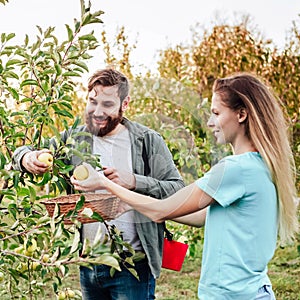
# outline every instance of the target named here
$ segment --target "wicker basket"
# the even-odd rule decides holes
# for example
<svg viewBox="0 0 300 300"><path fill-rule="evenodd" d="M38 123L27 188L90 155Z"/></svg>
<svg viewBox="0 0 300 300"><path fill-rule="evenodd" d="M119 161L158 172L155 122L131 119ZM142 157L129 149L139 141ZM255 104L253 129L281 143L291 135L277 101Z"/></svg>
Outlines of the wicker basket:
<svg viewBox="0 0 300 300"><path fill-rule="evenodd" d="M69 211L74 209L78 200L79 200L82 195L85 197L84 207L78 211L77 219L82 223L88 223L97 222L96 220L92 219L87 216L81 214L84 208L90 208L94 212L99 213L104 220L110 220L115 218L118 212L119 204L121 200L112 194L90 193L84 194L72 194L58 197L41 201L41 203L45 205L49 215L52 217L55 209L55 205L58 204L60 209L60 214L66 215ZM72 224L71 220L65 218L64 222L67 224Z"/></svg>

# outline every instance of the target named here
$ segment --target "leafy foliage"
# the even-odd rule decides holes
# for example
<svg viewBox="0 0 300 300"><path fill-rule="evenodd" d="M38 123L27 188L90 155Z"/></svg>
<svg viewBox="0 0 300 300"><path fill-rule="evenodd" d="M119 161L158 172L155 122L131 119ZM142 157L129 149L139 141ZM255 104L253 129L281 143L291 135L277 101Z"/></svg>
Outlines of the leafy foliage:
<svg viewBox="0 0 300 300"><path fill-rule="evenodd" d="M69 266L73 264L89 266L93 264L105 264L112 267L112 272L120 269L120 263L124 263L136 277L133 267L135 257L124 258L120 256L125 246L134 254L132 247L124 242L119 231L115 228L107 225L100 215L92 214L92 218L105 223L111 240L111 248L100 242L90 245L87 240L81 241L80 236L81 224L74 217L83 206L85 200L82 196L77 203L74 211L70 211L66 217L72 217L72 225L64 224L65 217L61 215L57 206L53 216L49 216L41 203L43 199L66 193L71 188L69 179L74 167L70 162L71 157L77 156L80 160L88 162L95 166L101 167L99 157L90 154L89 146L84 137L87 133L75 131L82 121L73 115L73 101L78 83L76 79L89 70L86 61L92 57L90 53L99 46L93 31L83 34L82 29L91 24L102 23L100 18L102 11L91 12L91 7L80 0L82 13L80 20L75 19L73 26L66 25L67 39L60 43L55 35L55 27L50 27L45 30L37 26L38 35L32 43L27 35L22 45L13 45L14 33L1 33L0 49L0 139L1 143L0 162L1 185L0 196L0 224L1 228L0 239L0 272L7 275L3 281L0 293L2 300L7 294L10 299L39 299L44 296L44 287L51 284L56 295L63 294L67 297L81 298L80 292L67 290L62 288L64 281L68 277ZM34 175L12 169L12 156L17 147L27 145L32 149L50 148L54 158L54 166L41 176ZM69 130L70 134L66 140L62 139L60 131Z"/></svg>
<svg viewBox="0 0 300 300"><path fill-rule="evenodd" d="M231 149L227 147L219 147L215 145L210 134L206 129L206 123L208 119L212 85L216 78L226 76L235 72L244 71L254 72L270 83L281 99L292 138L292 145L296 164L297 176L297 187L300 192L300 166L299 103L299 82L299 23L294 22L284 50L280 51L273 45L272 41L263 39L257 28L250 28L249 16L243 16L240 22L230 25L225 23L217 24L210 30L202 30L198 23L193 31L193 39L191 44L185 46L181 44L162 50L158 64L159 75L153 75L150 71L145 75L140 75L132 78L131 105L127 113L129 117L147 125L161 133L173 155L173 159L184 178L186 183L190 183L200 176L222 157L230 153ZM102 40L108 58L107 63L111 63L120 68L125 64L130 67L130 54L136 45L130 46L124 30L120 30L115 41L110 43L106 38ZM196 238L200 232L196 229L189 229L193 232L188 239L189 244L196 248L197 244ZM120 41L126 45L126 51L117 57L114 53L111 44L115 44L121 52ZM170 221L169 225L177 234L186 230L180 225L174 226ZM191 255L197 254L192 251ZM132 72L127 73L129 77Z"/></svg>
<svg viewBox="0 0 300 300"><path fill-rule="evenodd" d="M300 101L299 84L300 80L299 75L299 58L300 53L299 24L294 21L289 39L284 50L280 51L273 45L271 40L265 40L256 32L249 27L248 18L244 18L241 22L234 25L220 24L216 25L210 30L203 30L202 34L195 30L192 45L184 46L180 45L161 51L161 58L159 62L159 70L161 77L178 81L188 88L190 88L198 92L201 98L210 98L212 85L215 79L220 77L224 77L233 73L243 71L252 72L260 76L267 82L269 82L282 101L282 107L286 113L286 119L289 127L296 164L297 176L297 183L298 191L300 190L299 157L299 153L300 137L299 132L300 114L299 107Z"/></svg>

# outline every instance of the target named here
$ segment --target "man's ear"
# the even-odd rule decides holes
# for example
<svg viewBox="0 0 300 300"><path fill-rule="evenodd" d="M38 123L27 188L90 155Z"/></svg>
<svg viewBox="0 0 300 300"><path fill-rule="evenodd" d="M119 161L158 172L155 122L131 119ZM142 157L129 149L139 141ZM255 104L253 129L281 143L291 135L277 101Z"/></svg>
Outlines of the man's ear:
<svg viewBox="0 0 300 300"><path fill-rule="evenodd" d="M240 108L238 114L238 119L239 123L242 123L247 119L248 113L246 109L247 108Z"/></svg>
<svg viewBox="0 0 300 300"><path fill-rule="evenodd" d="M122 106L122 111L124 112L128 107L130 100L130 96L129 96L125 97L125 98L122 103L121 108Z"/></svg>

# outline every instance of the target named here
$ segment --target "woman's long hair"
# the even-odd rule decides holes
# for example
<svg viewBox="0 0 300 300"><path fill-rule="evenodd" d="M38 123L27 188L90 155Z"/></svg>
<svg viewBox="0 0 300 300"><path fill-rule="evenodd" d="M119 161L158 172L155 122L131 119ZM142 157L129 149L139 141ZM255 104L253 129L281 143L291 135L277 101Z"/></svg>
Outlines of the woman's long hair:
<svg viewBox="0 0 300 300"><path fill-rule="evenodd" d="M259 152L269 168L272 178L277 190L279 211L278 222L279 235L282 242L289 242L293 240L295 234L298 230L297 203L297 195L295 183L296 171L293 156L288 137L288 127L281 108L280 102L270 88L255 76L248 73L239 73L226 78L216 80L213 87L213 92L221 96L222 102L233 110L244 108L248 111L248 117L245 122L245 130L248 137Z"/></svg>

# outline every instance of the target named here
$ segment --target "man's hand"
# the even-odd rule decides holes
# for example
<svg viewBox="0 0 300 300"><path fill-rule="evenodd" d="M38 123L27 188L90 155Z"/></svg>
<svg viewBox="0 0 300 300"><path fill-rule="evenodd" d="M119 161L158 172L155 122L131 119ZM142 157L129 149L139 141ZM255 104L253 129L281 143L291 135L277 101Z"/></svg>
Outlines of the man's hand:
<svg viewBox="0 0 300 300"><path fill-rule="evenodd" d="M127 189L132 190L134 190L136 186L136 183L134 174L125 171L121 171L111 167L103 167L104 170L103 173L106 177L115 183L120 185Z"/></svg>
<svg viewBox="0 0 300 300"><path fill-rule="evenodd" d="M41 153L51 153L50 150L46 149L42 149L44 150L39 150L27 152L23 157L21 162L23 167L30 173L40 175L38 174L43 174L48 171L49 167L46 163L39 161L38 158Z"/></svg>

